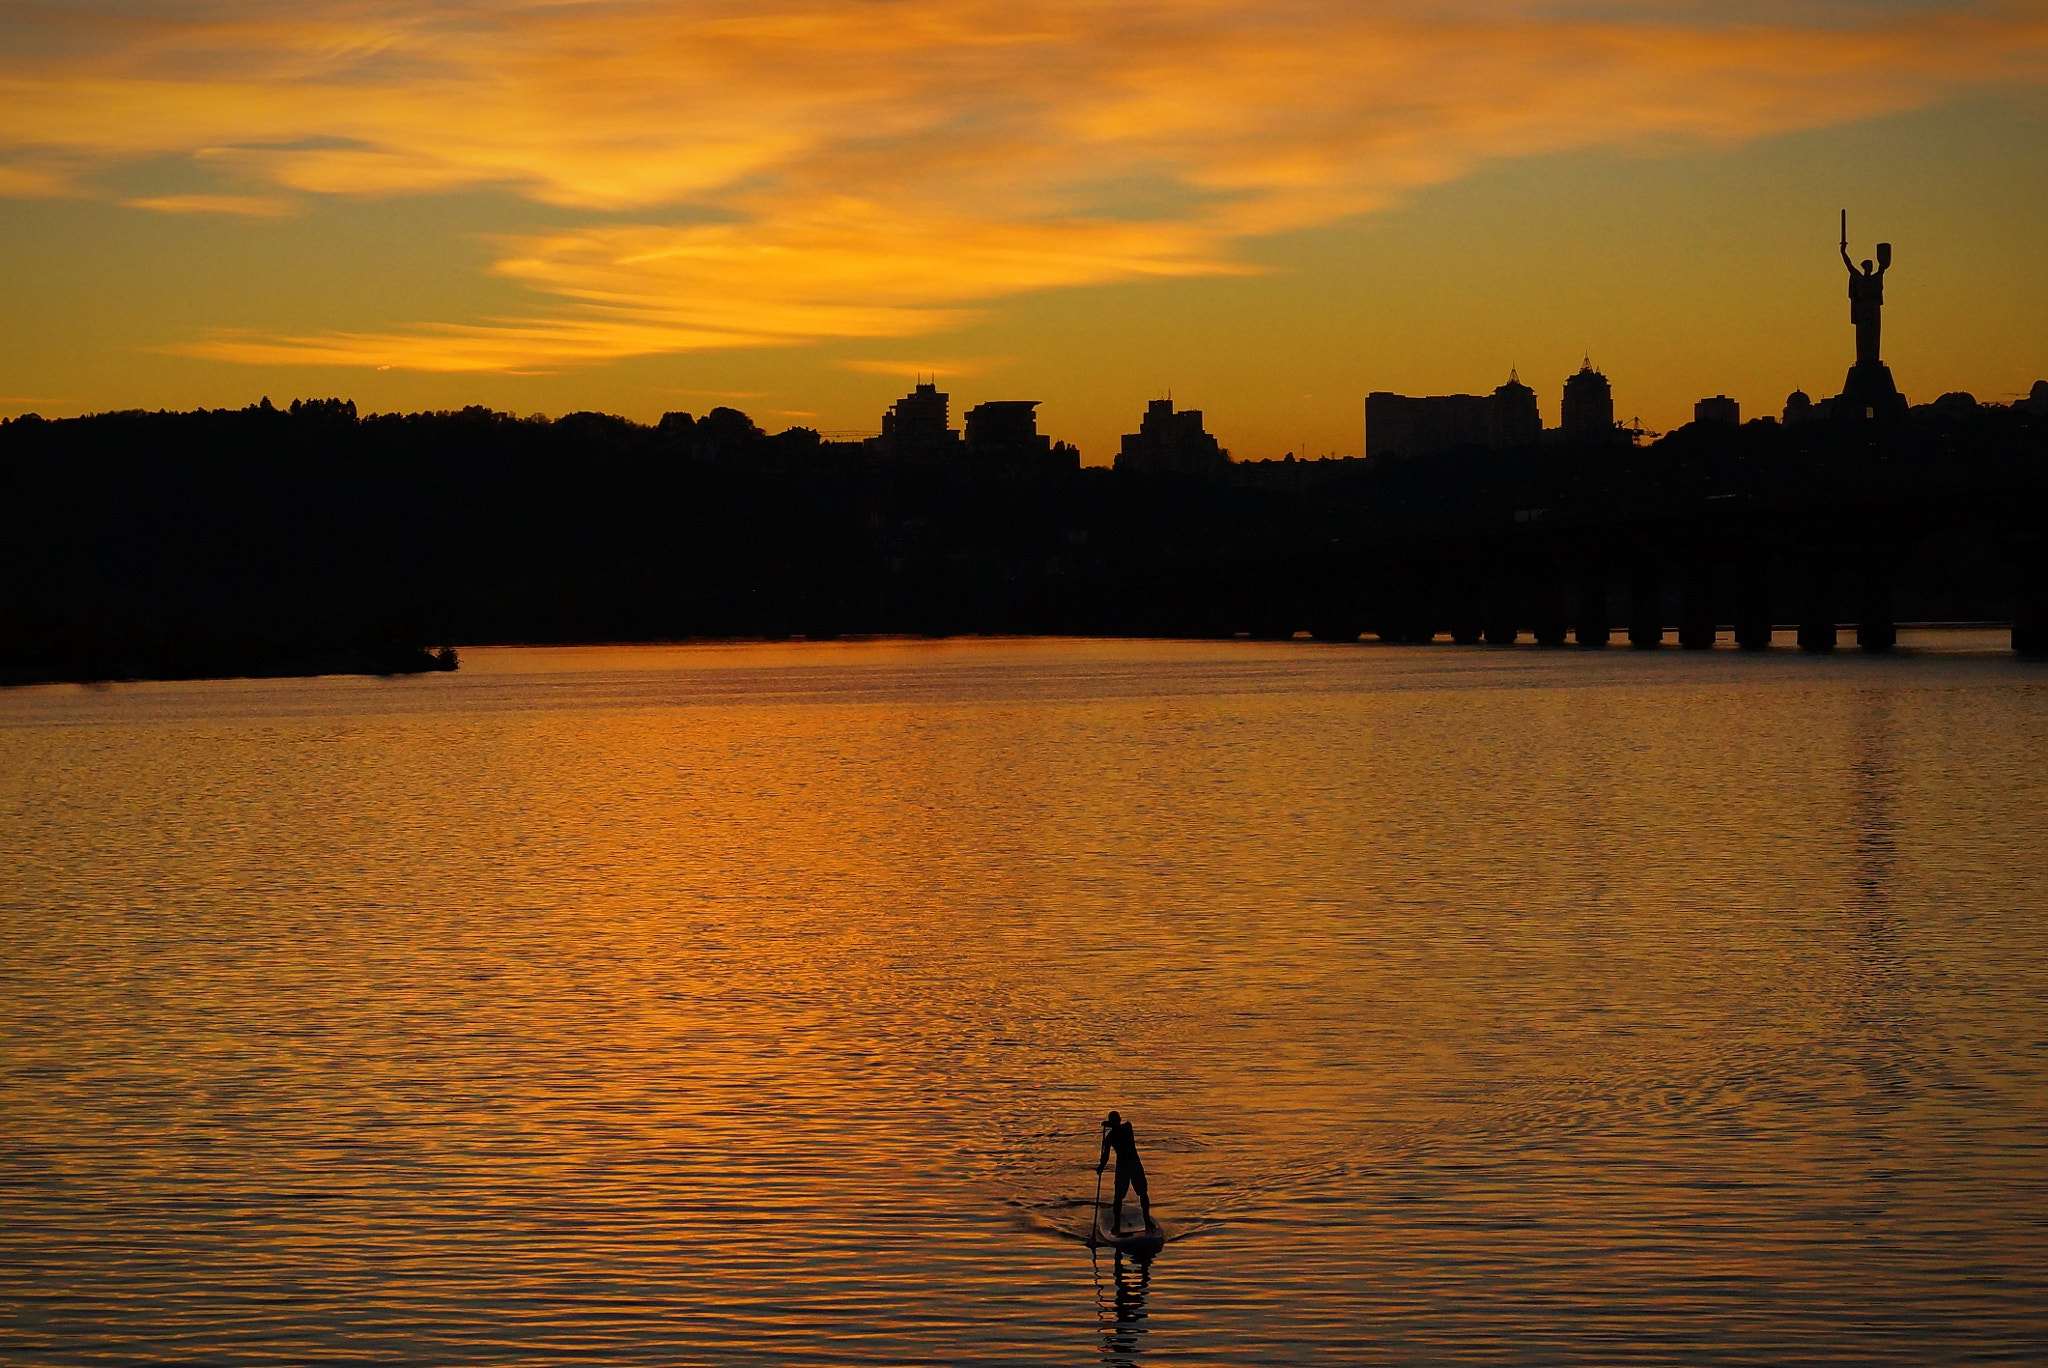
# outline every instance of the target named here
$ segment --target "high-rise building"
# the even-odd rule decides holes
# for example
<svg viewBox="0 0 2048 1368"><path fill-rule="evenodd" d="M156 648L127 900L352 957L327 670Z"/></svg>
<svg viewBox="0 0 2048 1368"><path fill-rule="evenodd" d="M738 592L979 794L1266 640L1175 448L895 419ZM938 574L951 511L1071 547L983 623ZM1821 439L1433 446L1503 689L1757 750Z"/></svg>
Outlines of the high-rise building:
<svg viewBox="0 0 2048 1368"><path fill-rule="evenodd" d="M956 455L960 448L960 436L949 427L950 395L937 391L935 383L918 383L911 394L897 401L883 416L881 436L875 441L883 454L898 459L916 461L942 461Z"/></svg>
<svg viewBox="0 0 2048 1368"><path fill-rule="evenodd" d="M1605 375L1593 368L1588 357L1579 371L1564 382L1561 406L1561 432L1565 441L1580 443L1608 442L1618 440L1620 433L1615 424L1611 387Z"/></svg>
<svg viewBox="0 0 2048 1368"><path fill-rule="evenodd" d="M1521 383L1516 372L1512 368L1509 380L1494 390L1490 397L1488 416L1488 445L1502 450L1534 445L1541 441L1543 429L1538 400L1534 389Z"/></svg>
<svg viewBox="0 0 2048 1368"><path fill-rule="evenodd" d="M1201 410L1175 411L1171 399L1150 400L1138 433L1124 435L1114 467L1122 471L1192 475L1214 475L1229 466L1229 454L1203 426Z"/></svg>
<svg viewBox="0 0 2048 1368"><path fill-rule="evenodd" d="M1398 455L1423 456L1461 447L1488 445L1490 402L1487 397L1465 394L1430 396L1407 396L1381 391L1366 396L1366 455L1373 458Z"/></svg>
<svg viewBox="0 0 2048 1368"><path fill-rule="evenodd" d="M1723 394L1697 401L1695 405L1694 418L1695 423L1740 426L1740 409L1738 401Z"/></svg>
<svg viewBox="0 0 2048 1368"><path fill-rule="evenodd" d="M1407 396L1381 391L1367 395L1365 454L1370 457L1397 455L1424 456L1462 447L1509 449L1540 443L1543 429L1536 394L1512 371L1509 380L1488 395Z"/></svg>
<svg viewBox="0 0 2048 1368"><path fill-rule="evenodd" d="M1037 433L1035 411L1040 401L988 401L971 408L965 416L965 447L970 458L976 465L1027 471L1077 470L1079 464L1079 450L1065 443L1053 443L1049 436Z"/></svg>

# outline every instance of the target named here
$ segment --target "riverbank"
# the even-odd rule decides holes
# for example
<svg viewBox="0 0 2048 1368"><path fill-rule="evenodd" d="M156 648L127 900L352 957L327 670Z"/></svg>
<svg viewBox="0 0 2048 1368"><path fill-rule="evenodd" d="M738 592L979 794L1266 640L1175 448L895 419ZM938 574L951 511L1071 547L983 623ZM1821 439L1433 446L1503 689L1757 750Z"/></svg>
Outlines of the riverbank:
<svg viewBox="0 0 2048 1368"><path fill-rule="evenodd" d="M455 648L375 647L296 651L206 648L202 647L139 652L78 652L59 658L21 663L0 669L0 688L60 683L90 684L149 680L166 681L211 679L315 677L333 675L390 675L455 671L460 663Z"/></svg>

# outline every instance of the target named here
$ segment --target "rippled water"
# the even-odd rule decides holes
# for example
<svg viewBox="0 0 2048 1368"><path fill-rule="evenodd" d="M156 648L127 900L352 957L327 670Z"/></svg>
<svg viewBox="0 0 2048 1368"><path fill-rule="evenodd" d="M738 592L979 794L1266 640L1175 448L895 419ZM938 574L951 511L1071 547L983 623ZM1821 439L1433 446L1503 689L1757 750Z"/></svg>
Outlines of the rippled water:
<svg viewBox="0 0 2048 1368"><path fill-rule="evenodd" d="M2048 1357L2047 675L1973 638L1929 638L1895 659L1293 645L991 642L471 652L456 676L13 690L0 705L0 1352L30 1362L848 1362L1904 1361ZM1149 1266L1086 1250L1097 1116L1112 1105L1134 1118L1171 1243Z"/></svg>

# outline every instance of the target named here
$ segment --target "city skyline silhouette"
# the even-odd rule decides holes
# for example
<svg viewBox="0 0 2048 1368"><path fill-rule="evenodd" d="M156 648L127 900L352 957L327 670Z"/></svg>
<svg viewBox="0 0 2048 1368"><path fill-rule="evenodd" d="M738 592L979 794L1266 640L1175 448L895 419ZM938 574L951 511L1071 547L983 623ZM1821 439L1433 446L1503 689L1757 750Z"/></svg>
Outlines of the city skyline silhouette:
<svg viewBox="0 0 2048 1368"><path fill-rule="evenodd" d="M2043 38L2023 14L1910 3L1870 15L1792 3L1741 29L1645 0L1587 13L1372 11L1303 0L1278 15L1234 2L1177 20L1170 43L1143 40L1117 6L956 22L945 0L905 0L869 15L852 68L836 11L787 0L772 21L644 0L604 8L486 7L456 33L431 4L403 15L325 0L285 15L241 0L201 8L176 0L142 22L114 8L67 23L17 14L0 68L0 222L16 264L0 353L0 414L239 406L258 396L349 395L368 411L612 412L649 424L666 411L740 407L770 429L869 430L908 378L934 375L966 399L1043 398L1039 424L1102 465L1114 460L1132 401L1181 394L1238 457L1361 452L1362 395L1486 393L1515 368L1543 398L1589 354L1614 377L1623 418L1673 431L1704 395L1725 394L1751 414L1840 391L1839 285L1817 272L1838 207L1913 249L1886 358L1912 398L1964 389L1992 402L2021 397L2044 370L2037 320L2048 277L2033 244L2048 176L2048 126L2026 93L2048 78Z"/></svg>

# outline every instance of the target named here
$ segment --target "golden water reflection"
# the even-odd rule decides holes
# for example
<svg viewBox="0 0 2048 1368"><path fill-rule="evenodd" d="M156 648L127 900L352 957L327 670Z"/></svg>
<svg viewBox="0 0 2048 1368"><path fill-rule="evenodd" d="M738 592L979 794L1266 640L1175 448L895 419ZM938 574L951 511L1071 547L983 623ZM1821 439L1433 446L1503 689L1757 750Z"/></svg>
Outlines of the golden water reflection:
<svg viewBox="0 0 2048 1368"><path fill-rule="evenodd" d="M1911 650L1892 660L1176 643L958 642L471 653L456 676L13 691L0 703L0 1355L32 1361L870 1363L1131 1361L1361 1363L1506 1356L1559 1362L2024 1359L2048 1338L2048 1013L2048 834L2041 823L2048 678L2002 654ZM1082 1248L1100 1114L1115 1105L1136 1121L1161 1217L1182 1234L1150 1268Z"/></svg>

